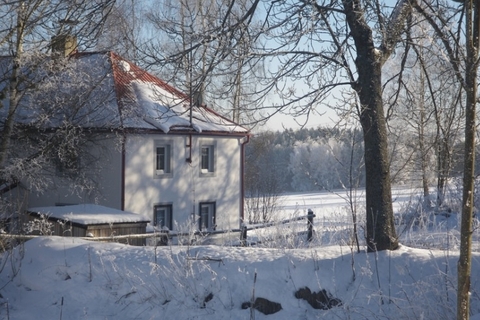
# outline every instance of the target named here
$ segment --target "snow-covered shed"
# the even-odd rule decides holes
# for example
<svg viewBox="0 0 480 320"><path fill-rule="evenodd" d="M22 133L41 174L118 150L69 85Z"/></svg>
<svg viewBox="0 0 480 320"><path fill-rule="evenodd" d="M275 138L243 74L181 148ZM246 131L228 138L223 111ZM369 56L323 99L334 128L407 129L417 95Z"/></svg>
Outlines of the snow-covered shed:
<svg viewBox="0 0 480 320"><path fill-rule="evenodd" d="M28 208L29 220L32 221L36 219L40 221L45 220L52 224L51 229L54 235L62 236L85 237L105 237L136 234L145 234L147 225L150 221L141 215L99 205L91 204L81 204L77 205L57 206ZM145 239L131 239L129 241L121 240L133 245L145 245Z"/></svg>

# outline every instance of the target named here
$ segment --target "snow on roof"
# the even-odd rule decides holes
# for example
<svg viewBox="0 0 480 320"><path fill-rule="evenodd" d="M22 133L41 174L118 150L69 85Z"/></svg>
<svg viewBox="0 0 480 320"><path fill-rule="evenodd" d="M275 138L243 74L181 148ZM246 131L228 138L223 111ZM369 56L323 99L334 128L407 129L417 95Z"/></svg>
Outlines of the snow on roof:
<svg viewBox="0 0 480 320"><path fill-rule="evenodd" d="M190 100L189 96L132 63L127 61L114 53L110 53L114 79L117 95L124 121L124 127L150 129L159 129L166 133L171 131L192 130L202 132L247 133L248 130L218 114L214 111L204 106L193 106L190 113Z"/></svg>
<svg viewBox="0 0 480 320"><path fill-rule="evenodd" d="M116 223L126 223L149 222L149 220L138 214L133 213L116 209L94 204L81 204L77 205L60 206L38 207L29 208L28 211L32 213L41 214L53 218L80 224L85 225L105 224Z"/></svg>
<svg viewBox="0 0 480 320"><path fill-rule="evenodd" d="M131 129L160 130L165 133L188 131L234 134L248 134L248 130L204 106L193 106L190 113L190 100L189 96L113 52L97 52L93 53L77 53L68 60L64 61L57 74L48 76L47 81L39 81L43 85L42 89L29 92L22 98L21 107L17 109L17 123L34 124L43 128L56 128L68 122L85 128L108 129L124 128ZM2 59L3 70L8 73L9 59ZM1 102L7 106L2 113L0 109L0 119L6 116L8 98ZM1 82L0 88L6 86L7 82ZM55 65L52 61L48 63Z"/></svg>
<svg viewBox="0 0 480 320"><path fill-rule="evenodd" d="M17 124L31 125L38 128L48 129L61 127L67 124L86 128L111 129L120 127L122 123L118 107L111 66L104 53L79 59L56 60L46 56L43 60L26 63L19 72L24 80L19 83L20 92L18 104L15 113L15 120ZM10 78L8 76L12 71L12 57L1 57L0 62L0 90L9 85ZM8 89L2 102L4 107L0 109L0 123L8 116L9 102ZM33 68L36 72L31 72Z"/></svg>
<svg viewBox="0 0 480 320"><path fill-rule="evenodd" d="M191 117L192 121L190 123L190 108L185 106L185 100L171 94L154 83L135 80L130 83L132 84L137 100L143 111L143 120L150 125L161 130L166 133L172 130L180 128L188 128L192 127L197 132L207 131L228 132L246 132L246 130L238 125L224 118L204 107L193 107Z"/></svg>

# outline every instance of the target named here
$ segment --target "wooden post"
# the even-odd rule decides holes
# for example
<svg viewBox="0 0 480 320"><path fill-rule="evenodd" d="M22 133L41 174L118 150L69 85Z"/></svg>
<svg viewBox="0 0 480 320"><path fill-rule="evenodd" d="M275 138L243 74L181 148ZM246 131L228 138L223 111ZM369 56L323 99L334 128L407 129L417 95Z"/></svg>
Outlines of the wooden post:
<svg viewBox="0 0 480 320"><path fill-rule="evenodd" d="M246 246L247 234L247 226L243 224L242 224L241 228L240 237L240 244L243 248L244 247Z"/></svg>
<svg viewBox="0 0 480 320"><path fill-rule="evenodd" d="M307 225L308 230L307 237L307 241L310 242L312 241L313 237L313 219L315 216L312 210L308 208Z"/></svg>
<svg viewBox="0 0 480 320"><path fill-rule="evenodd" d="M158 245L163 246L167 246L169 241L169 230L161 230L159 236L160 234L160 239L157 244Z"/></svg>

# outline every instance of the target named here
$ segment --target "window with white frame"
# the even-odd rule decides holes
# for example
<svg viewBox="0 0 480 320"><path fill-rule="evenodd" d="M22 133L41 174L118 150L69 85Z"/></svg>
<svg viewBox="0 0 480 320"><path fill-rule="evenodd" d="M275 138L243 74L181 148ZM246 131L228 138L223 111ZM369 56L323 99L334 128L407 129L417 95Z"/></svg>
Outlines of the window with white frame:
<svg viewBox="0 0 480 320"><path fill-rule="evenodd" d="M199 205L199 211L200 215L199 224L199 230L202 231L214 231L216 227L216 206L215 202L201 202Z"/></svg>
<svg viewBox="0 0 480 320"><path fill-rule="evenodd" d="M166 204L164 205L155 205L154 208L154 225L159 228L163 229L168 228L166 229L172 230L172 205L170 204Z"/></svg>
<svg viewBox="0 0 480 320"><path fill-rule="evenodd" d="M203 144L200 151L201 153L201 162L200 164L201 168L201 173L204 174L213 173L215 170L215 149L213 144Z"/></svg>
<svg viewBox="0 0 480 320"><path fill-rule="evenodd" d="M167 176L171 176L172 172L172 143L165 141L155 141L155 175L158 177Z"/></svg>

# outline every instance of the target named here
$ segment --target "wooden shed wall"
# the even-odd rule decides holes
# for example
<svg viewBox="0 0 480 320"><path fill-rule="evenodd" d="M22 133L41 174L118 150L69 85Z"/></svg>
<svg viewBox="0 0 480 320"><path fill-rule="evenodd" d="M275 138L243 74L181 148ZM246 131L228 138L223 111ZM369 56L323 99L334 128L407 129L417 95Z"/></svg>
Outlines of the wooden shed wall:
<svg viewBox="0 0 480 320"><path fill-rule="evenodd" d="M90 232L95 237L107 237L134 234L145 234L147 222L131 223L96 224L94 225L83 225L76 223L57 221L59 220L49 218L49 222L53 224L52 230L54 235L61 236L86 237ZM127 243L131 245L141 246L145 245L146 241L145 239L115 240L122 243ZM38 219L36 217L29 215L29 220Z"/></svg>
<svg viewBox="0 0 480 320"><path fill-rule="evenodd" d="M91 233L95 237L106 237L122 235L137 234L146 234L146 223L121 223L117 224L87 225L86 234ZM145 239L132 239L128 240L122 240L118 242L127 243L131 245L142 246L146 243Z"/></svg>

